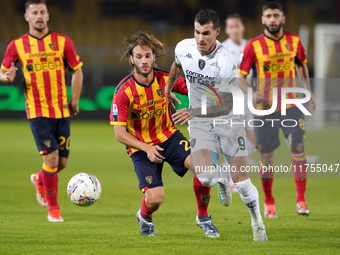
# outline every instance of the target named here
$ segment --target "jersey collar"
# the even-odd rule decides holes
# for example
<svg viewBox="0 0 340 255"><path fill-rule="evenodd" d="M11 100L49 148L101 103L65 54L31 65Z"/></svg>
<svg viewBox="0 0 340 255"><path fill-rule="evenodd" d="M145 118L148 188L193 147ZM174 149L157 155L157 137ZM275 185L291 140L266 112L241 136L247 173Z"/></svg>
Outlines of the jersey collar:
<svg viewBox="0 0 340 255"><path fill-rule="evenodd" d="M41 38L37 37L36 37L32 35L28 32L28 35L38 40L42 40L46 37L51 33L51 30L49 30L47 34L46 34L42 37Z"/></svg>
<svg viewBox="0 0 340 255"><path fill-rule="evenodd" d="M265 37L273 41L278 42L285 36L285 32L284 31L282 37L277 40L274 39L267 36L264 31L262 32Z"/></svg>
<svg viewBox="0 0 340 255"><path fill-rule="evenodd" d="M143 87L148 88L154 83L155 77L154 68L153 71L153 78L150 82L149 84L144 84L138 81L135 76L133 72L132 75L132 76L135 82L139 85Z"/></svg>

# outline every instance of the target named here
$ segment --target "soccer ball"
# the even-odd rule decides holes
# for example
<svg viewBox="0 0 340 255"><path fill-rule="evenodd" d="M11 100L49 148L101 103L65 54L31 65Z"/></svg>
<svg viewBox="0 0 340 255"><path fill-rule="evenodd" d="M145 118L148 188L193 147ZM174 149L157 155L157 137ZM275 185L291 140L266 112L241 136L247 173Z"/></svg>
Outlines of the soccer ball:
<svg viewBox="0 0 340 255"><path fill-rule="evenodd" d="M81 206L88 206L94 204L99 198L101 194L101 185L98 179L93 175L89 173L79 173L71 178L67 186L67 193L69 197L70 200L75 204Z"/></svg>

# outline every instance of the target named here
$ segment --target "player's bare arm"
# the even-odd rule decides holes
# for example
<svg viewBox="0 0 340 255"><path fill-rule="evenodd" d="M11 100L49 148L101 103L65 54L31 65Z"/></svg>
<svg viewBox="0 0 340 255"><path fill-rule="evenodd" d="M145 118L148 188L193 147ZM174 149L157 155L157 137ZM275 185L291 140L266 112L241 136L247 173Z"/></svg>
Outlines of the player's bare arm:
<svg viewBox="0 0 340 255"><path fill-rule="evenodd" d="M221 99L222 105L219 105L215 106L215 105L207 107L207 111L205 115L202 115L202 108L188 108L177 110L173 115L173 119L175 123L175 124L180 123L182 125L186 123L191 119L195 117L216 117L224 115L228 115L231 111L233 106L233 100L232 95L231 93L223 92L219 92L220 97Z"/></svg>
<svg viewBox="0 0 340 255"><path fill-rule="evenodd" d="M124 125L115 125L114 128L115 136L117 141L129 147L135 148L141 151L147 152L147 156L151 162L156 163L161 163L164 159L164 157L157 151L161 151L164 149L157 145L153 146L142 142L130 134L126 131L126 126Z"/></svg>
<svg viewBox="0 0 340 255"><path fill-rule="evenodd" d="M183 71L182 66L175 61L174 61L171 67L169 75L169 78L165 88L165 96L168 103L172 105L173 108L175 108L173 102L174 101L175 101L180 104L181 103L173 93L171 93L174 86L176 82L183 73Z"/></svg>
<svg viewBox="0 0 340 255"><path fill-rule="evenodd" d="M15 80L16 72L18 69L19 68L15 67L14 63L12 63L10 68L6 71L2 69L1 68L0 75L0 80L4 83L8 83L13 82L14 78Z"/></svg>
<svg viewBox="0 0 340 255"><path fill-rule="evenodd" d="M248 92L248 88L250 88L251 87L247 81L246 79L246 75L240 73L238 74L239 82L239 86L242 90L243 92L247 94ZM262 102L263 100L263 96L261 92L257 91L253 91L253 96L252 96L254 104L258 104Z"/></svg>
<svg viewBox="0 0 340 255"><path fill-rule="evenodd" d="M82 69L80 66L78 69L72 72L72 94L71 98L70 107L71 116L76 115L78 112L79 114L79 100L81 93L83 82L83 74Z"/></svg>
<svg viewBox="0 0 340 255"><path fill-rule="evenodd" d="M305 63L300 65L298 64L295 65L295 66L297 74L300 79L301 82L304 87L305 88L310 91L311 95L309 110L313 113L315 112L315 100L313 94L311 90L309 78L308 67Z"/></svg>

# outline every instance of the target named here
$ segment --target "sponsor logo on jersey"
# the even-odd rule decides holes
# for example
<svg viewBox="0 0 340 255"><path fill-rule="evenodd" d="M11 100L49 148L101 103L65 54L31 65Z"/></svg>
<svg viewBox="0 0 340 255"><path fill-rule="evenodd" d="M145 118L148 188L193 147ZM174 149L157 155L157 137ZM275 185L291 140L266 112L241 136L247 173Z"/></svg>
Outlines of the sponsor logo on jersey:
<svg viewBox="0 0 340 255"><path fill-rule="evenodd" d="M237 70L236 69L236 65L233 65L232 70L231 71Z"/></svg>
<svg viewBox="0 0 340 255"><path fill-rule="evenodd" d="M194 83L205 84L209 85L213 87L215 86L215 77L210 77L206 75L201 74L193 71L187 70L185 75L186 79L191 83Z"/></svg>
<svg viewBox="0 0 340 255"><path fill-rule="evenodd" d="M44 62L32 64L27 64L26 67L28 72L48 71L53 70L61 70L62 68L62 63L59 61L55 61L57 62Z"/></svg>
<svg viewBox="0 0 340 255"><path fill-rule="evenodd" d="M205 66L205 61L201 59L199 59L198 65L201 71Z"/></svg>
<svg viewBox="0 0 340 255"><path fill-rule="evenodd" d="M294 68L294 64L293 64L289 62L287 63L276 63L268 65L264 65L263 68L264 72L272 72L287 71L292 70Z"/></svg>
<svg viewBox="0 0 340 255"><path fill-rule="evenodd" d="M220 68L218 64L218 62L213 62L211 63L210 64L210 65L219 69Z"/></svg>
<svg viewBox="0 0 340 255"><path fill-rule="evenodd" d="M142 112L132 112L131 115L131 119L141 119L143 120L158 117L162 115L166 112L167 108L167 105L163 106L165 107L155 110L148 111Z"/></svg>
<svg viewBox="0 0 340 255"><path fill-rule="evenodd" d="M188 54L184 56L189 59L193 59L191 53L186 53Z"/></svg>

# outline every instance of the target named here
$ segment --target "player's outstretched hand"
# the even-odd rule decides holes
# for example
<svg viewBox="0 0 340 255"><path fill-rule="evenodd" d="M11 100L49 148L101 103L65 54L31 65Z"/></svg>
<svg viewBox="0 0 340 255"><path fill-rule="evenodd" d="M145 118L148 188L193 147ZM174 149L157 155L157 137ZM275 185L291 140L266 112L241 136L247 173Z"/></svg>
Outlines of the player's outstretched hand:
<svg viewBox="0 0 340 255"><path fill-rule="evenodd" d="M188 108L184 108L186 109L181 109L176 111L172 116L175 124L180 123L182 125L188 122L191 118L190 112Z"/></svg>
<svg viewBox="0 0 340 255"><path fill-rule="evenodd" d="M77 115L79 112L79 108L78 104L76 105L74 105L70 104L70 109L71 117Z"/></svg>
<svg viewBox="0 0 340 255"><path fill-rule="evenodd" d="M157 151L163 151L164 149L157 145L153 146L150 146L148 151L146 151L148 159L152 162L155 163L161 163L165 158Z"/></svg>
<svg viewBox="0 0 340 255"><path fill-rule="evenodd" d="M253 100L254 104L258 104L263 102L263 97L261 93L262 92L256 91L257 92L253 93Z"/></svg>
<svg viewBox="0 0 340 255"><path fill-rule="evenodd" d="M16 75L16 71L19 69L15 67L14 63L12 63L11 66L5 74L5 78L7 81L8 82L13 82L14 79Z"/></svg>
<svg viewBox="0 0 340 255"><path fill-rule="evenodd" d="M180 105L181 103L181 102L176 96L174 93L170 92L165 88L165 96L166 100L172 107L173 108L175 109L174 101Z"/></svg>

